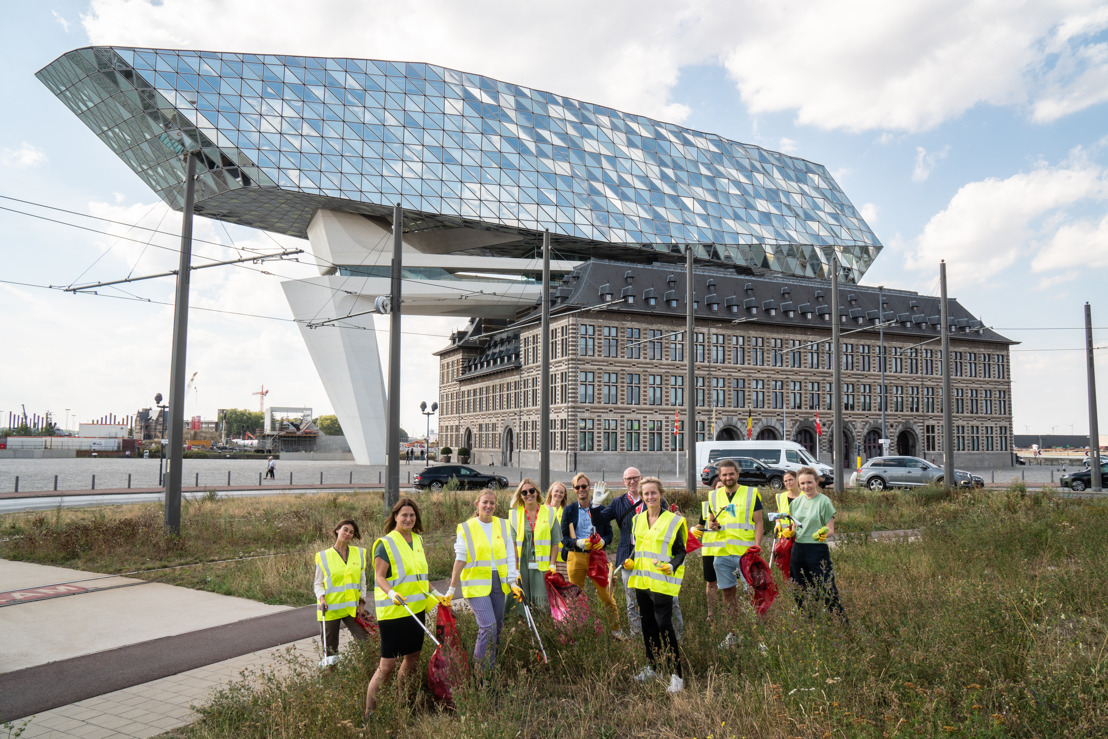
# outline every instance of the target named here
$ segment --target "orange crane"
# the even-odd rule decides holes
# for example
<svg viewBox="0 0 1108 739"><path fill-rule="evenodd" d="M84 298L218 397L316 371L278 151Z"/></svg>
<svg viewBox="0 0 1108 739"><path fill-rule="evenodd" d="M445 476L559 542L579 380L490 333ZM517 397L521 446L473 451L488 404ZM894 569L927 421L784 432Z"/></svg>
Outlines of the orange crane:
<svg viewBox="0 0 1108 739"><path fill-rule="evenodd" d="M263 384L260 391L251 394L260 396L259 405L259 411L264 413L264 401L269 392L270 391L265 389Z"/></svg>

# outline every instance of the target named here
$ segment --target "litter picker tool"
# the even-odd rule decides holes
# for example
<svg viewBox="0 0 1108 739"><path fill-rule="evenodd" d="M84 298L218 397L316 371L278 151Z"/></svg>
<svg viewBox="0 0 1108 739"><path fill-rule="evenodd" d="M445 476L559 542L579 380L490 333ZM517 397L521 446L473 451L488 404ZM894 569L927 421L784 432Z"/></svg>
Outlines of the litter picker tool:
<svg viewBox="0 0 1108 739"><path fill-rule="evenodd" d="M434 635L409 607L406 602L402 604L402 605L412 618L416 621L431 640L435 643L436 647L441 646L440 642Z"/></svg>
<svg viewBox="0 0 1108 739"><path fill-rule="evenodd" d="M549 664L546 652L529 607L525 601L522 602L526 619L539 646L541 651L544 664Z"/></svg>
<svg viewBox="0 0 1108 739"><path fill-rule="evenodd" d="M336 664L339 658L339 654L331 655L327 655L327 649L325 629L326 621L327 604L325 602L320 605L320 610L324 617L320 620L321 630L321 642L324 655L319 664L319 668L331 667Z"/></svg>

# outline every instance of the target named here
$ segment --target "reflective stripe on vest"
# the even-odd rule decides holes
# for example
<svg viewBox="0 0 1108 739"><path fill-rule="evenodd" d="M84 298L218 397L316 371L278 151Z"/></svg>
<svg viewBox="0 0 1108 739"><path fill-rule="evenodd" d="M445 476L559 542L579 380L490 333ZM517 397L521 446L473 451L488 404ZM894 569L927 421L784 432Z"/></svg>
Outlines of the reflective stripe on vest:
<svg viewBox="0 0 1108 739"><path fill-rule="evenodd" d="M742 555L750 547L754 545L755 537L755 527L753 520L754 502L758 493L757 489L739 485L730 503L738 502L742 493L746 495L744 512L734 515L727 511L727 504L722 504L721 498L726 497L726 488L718 488L710 492L708 504L720 526L720 530L713 533L714 555Z"/></svg>
<svg viewBox="0 0 1108 739"><path fill-rule="evenodd" d="M317 553L315 562L324 575L324 601L327 607L326 613L317 608L317 620L334 620L355 615L361 596L360 584L365 566L365 551L359 547L349 547L345 563L333 547Z"/></svg>
<svg viewBox="0 0 1108 739"><path fill-rule="evenodd" d="M648 521L648 512L645 511L634 516L632 528L634 539L634 559L635 565L628 582L628 586L634 589L642 589L677 597L684 573L684 563L668 576L657 570L659 564L670 561L673 543L686 527L685 520L669 511L662 511L652 528Z"/></svg>
<svg viewBox="0 0 1108 739"><path fill-rule="evenodd" d="M488 596L491 592L492 576L492 568L496 567L503 593L509 592L507 568L507 547L512 545L508 521L502 518L494 518L494 523L499 525L493 529L501 535L492 542L485 534L478 518L472 518L459 525L459 531L465 539L467 552L466 564L461 574L461 581L464 598ZM481 534L476 536L475 531Z"/></svg>
<svg viewBox="0 0 1108 739"><path fill-rule="evenodd" d="M528 569L532 570L547 571L556 519L553 509L544 504L540 506L537 512L533 534L534 555L535 561L528 563ZM517 555L517 563L521 562L522 544L525 538L526 514L525 509L519 505L512 513L512 527L515 533L515 539Z"/></svg>
<svg viewBox="0 0 1108 739"><path fill-rule="evenodd" d="M412 547L405 541L402 534L394 530L376 541L384 545L390 566L391 577L385 579L390 588L403 597L411 611L417 614L429 609L432 604L429 592L428 567L423 548L421 535L412 534ZM396 606L388 596L388 591L374 585L374 604L378 621L408 617L408 611L402 606Z"/></svg>
<svg viewBox="0 0 1108 739"><path fill-rule="evenodd" d="M777 509L779 513L790 514L788 492L781 492L776 495Z"/></svg>

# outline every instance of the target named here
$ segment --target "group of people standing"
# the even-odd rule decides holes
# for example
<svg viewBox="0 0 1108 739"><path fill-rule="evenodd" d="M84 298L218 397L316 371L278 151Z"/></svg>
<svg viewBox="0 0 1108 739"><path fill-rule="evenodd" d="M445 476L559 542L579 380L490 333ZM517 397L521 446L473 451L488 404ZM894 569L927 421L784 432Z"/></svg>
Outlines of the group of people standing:
<svg viewBox="0 0 1108 739"><path fill-rule="evenodd" d="M747 549L761 547L764 529L761 499L757 489L739 485L737 464L727 459L718 464L720 483L702 504L699 523L690 531L685 518L670 509L662 482L631 467L622 475L627 491L605 506L585 473L573 476L573 502L564 483L554 482L544 495L535 482L525 477L511 496L507 518L496 517L497 499L493 491L481 490L475 498L475 515L457 526L451 582L444 594L430 587L419 504L404 497L390 511L382 535L372 547L374 581L373 604L381 636L381 660L367 687L366 716L375 710L378 692L402 660L397 681L402 682L416 670L423 644L425 613L437 603L449 607L459 588L474 614L478 628L473 658L479 670L493 665L509 599L548 609L545 574L559 571L582 590L591 581L601 601L611 634L626 639L611 589L601 584L614 572L589 574L590 553L609 549L617 525L621 531L615 561L624 586L629 632L643 639L648 664L633 679L640 681L668 676L667 693L684 690L679 641L684 627L679 600L690 533L701 541L709 618L714 618L716 594L721 593L725 607L737 614L740 561ZM826 538L833 534L835 507L818 489L815 470L805 468L785 476L786 489L776 497L780 517L774 536L795 537L790 574L798 585L798 606L814 591L835 614L845 619L835 586ZM316 554L315 592L328 655L337 653L339 624L345 624L355 639L369 636L358 619L366 610L366 551L350 543L361 536L356 522L344 519L334 528L335 546Z"/></svg>

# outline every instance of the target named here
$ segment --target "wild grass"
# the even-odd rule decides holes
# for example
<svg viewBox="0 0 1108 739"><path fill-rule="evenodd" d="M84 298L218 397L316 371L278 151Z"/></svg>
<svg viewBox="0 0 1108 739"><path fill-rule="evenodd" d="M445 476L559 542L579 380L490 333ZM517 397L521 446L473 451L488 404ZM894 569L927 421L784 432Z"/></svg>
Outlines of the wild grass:
<svg viewBox="0 0 1108 739"><path fill-rule="evenodd" d="M1101 502L1060 499L1048 492L1030 495L1018 487L1006 491L883 497L861 492L836 502L844 519L856 511L860 531L872 521L908 521L924 530L918 542L873 543L866 537L847 537L832 553L849 625L829 621L823 613L797 614L787 587L764 620L744 606L738 615L706 623L700 563L693 554L680 597L686 623L683 643L687 688L681 695L667 696L661 683L636 684L630 677L646 663L640 641L619 642L586 628L563 641L549 617L538 617L551 662L542 666L520 618L509 617L495 671L459 691L456 711L439 710L423 693L411 702L386 693L368 729L360 721L365 685L376 664L376 643L344 645L347 656L335 673L320 673L310 660L292 658L277 668L247 675L200 708L201 720L174 735L185 737L321 737L409 735L484 737L800 737L970 736L983 737L1084 737L1108 735L1108 506ZM471 617L458 618L463 641L472 648L475 628ZM722 650L719 645L729 629L740 638L737 646ZM455 503L448 496L435 505L445 510ZM468 494L459 512L469 513Z"/></svg>

